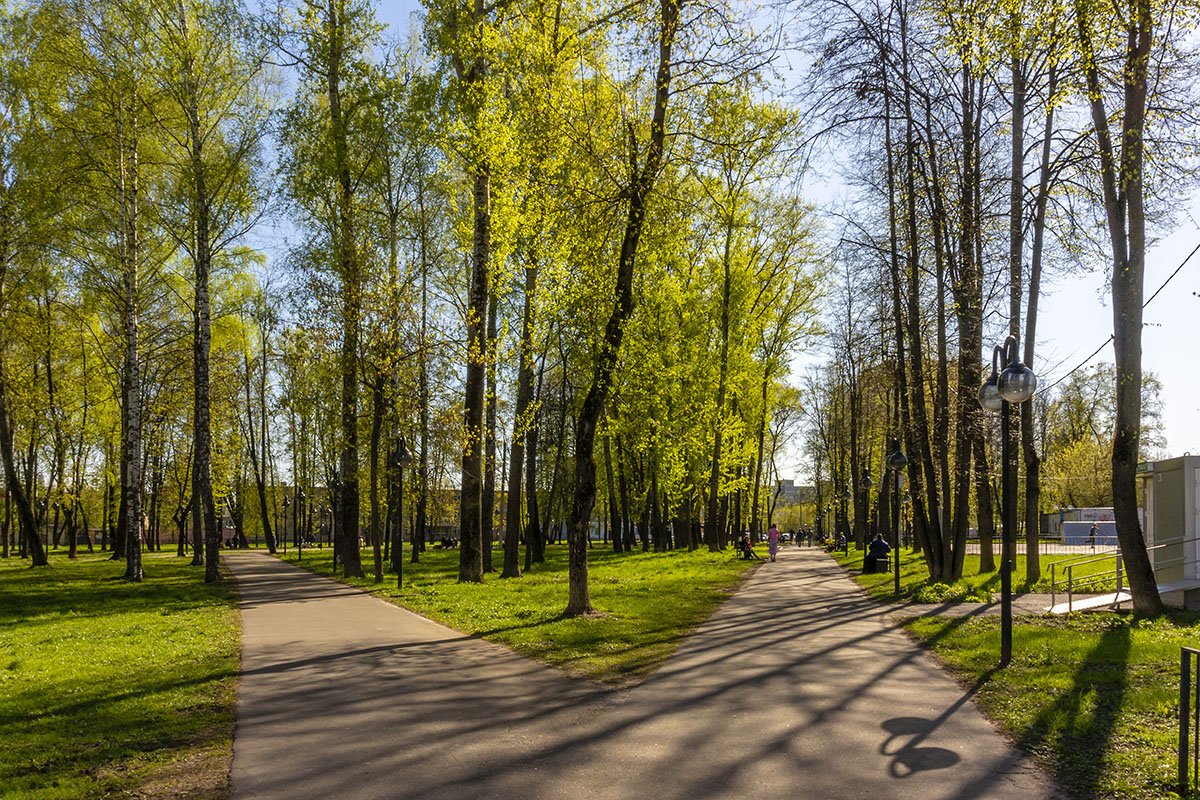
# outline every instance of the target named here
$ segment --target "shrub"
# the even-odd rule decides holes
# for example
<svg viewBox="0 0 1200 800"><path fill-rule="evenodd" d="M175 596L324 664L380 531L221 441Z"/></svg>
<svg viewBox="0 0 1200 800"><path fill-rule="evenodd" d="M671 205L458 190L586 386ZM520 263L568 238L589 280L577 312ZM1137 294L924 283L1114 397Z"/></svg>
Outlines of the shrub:
<svg viewBox="0 0 1200 800"><path fill-rule="evenodd" d="M936 604L950 602L990 602L991 598L990 593L983 589L972 589L960 584L948 584L940 582L926 583L919 587L914 594L914 600L919 603L928 604Z"/></svg>

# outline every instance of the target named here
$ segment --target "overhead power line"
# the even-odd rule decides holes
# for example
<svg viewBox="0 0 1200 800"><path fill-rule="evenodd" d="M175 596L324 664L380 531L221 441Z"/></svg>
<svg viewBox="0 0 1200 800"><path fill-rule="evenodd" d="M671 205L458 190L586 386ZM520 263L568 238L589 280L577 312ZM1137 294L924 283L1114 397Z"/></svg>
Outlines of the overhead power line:
<svg viewBox="0 0 1200 800"><path fill-rule="evenodd" d="M1049 391L1064 381L1085 366L1097 355L1113 341L1115 335L1111 335L1088 356L1075 367L1060 377L1053 383L1041 391ZM1166 287L1182 270L1195 254L1200 251L1200 244L1198 244L1183 260L1150 297L1143 302L1142 308L1145 309Z"/></svg>

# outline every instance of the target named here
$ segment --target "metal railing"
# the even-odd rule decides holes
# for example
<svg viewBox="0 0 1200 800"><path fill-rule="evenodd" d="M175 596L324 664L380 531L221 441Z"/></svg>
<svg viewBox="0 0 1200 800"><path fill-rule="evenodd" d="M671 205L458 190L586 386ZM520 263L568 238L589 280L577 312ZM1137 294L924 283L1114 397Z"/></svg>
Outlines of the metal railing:
<svg viewBox="0 0 1200 800"><path fill-rule="evenodd" d="M1193 669L1193 662L1200 668L1200 650L1181 646L1180 671L1178 758L1178 788L1181 796L1188 796L1200 780L1200 679L1200 669Z"/></svg>
<svg viewBox="0 0 1200 800"><path fill-rule="evenodd" d="M1074 594L1087 589L1101 590L1115 583L1117 595L1122 591L1124 574L1122 560L1119 550L1097 555L1086 555L1064 561L1051 562L1051 606L1057 606L1058 584L1058 569L1063 568L1066 574L1066 587L1068 612L1073 611ZM1112 572L1105 571L1084 576L1076 580L1074 571L1076 567L1082 567L1108 560L1115 557L1115 566ZM1120 602L1119 598L1115 605L1119 608Z"/></svg>
<svg viewBox="0 0 1200 800"><path fill-rule="evenodd" d="M1056 571L1065 567L1066 577L1066 591L1068 598L1068 613L1072 610L1074 594L1090 591L1093 595L1114 585L1117 596L1112 605L1118 610L1124 601L1119 597L1124 588L1124 572L1122 558L1118 549L1103 554L1082 556L1064 561L1051 563L1051 587L1052 605L1057 605L1058 584ZM1156 579L1163 570L1176 567L1186 568L1200 563L1200 559L1179 556L1168 559L1157 559L1153 567ZM1077 580L1074 575L1074 568L1093 564L1111 558L1115 559L1114 569L1082 576ZM1147 548L1147 553L1200 541L1200 536L1195 537L1171 539Z"/></svg>

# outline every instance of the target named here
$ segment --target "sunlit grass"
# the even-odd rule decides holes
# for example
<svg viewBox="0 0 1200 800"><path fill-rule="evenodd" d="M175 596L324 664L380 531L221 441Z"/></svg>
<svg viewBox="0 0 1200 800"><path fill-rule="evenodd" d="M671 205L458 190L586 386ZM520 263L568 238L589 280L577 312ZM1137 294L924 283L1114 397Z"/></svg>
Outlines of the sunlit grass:
<svg viewBox="0 0 1200 800"><path fill-rule="evenodd" d="M137 796L149 785L151 796L224 797L230 751L241 631L232 593L226 586L205 586L202 571L168 555L145 554L146 581L133 585L120 579L124 566L97 555L81 555L76 562L54 557L49 568L31 569L19 558L0 562L0 798L87 798Z"/></svg>
<svg viewBox="0 0 1200 800"><path fill-rule="evenodd" d="M1113 613L1079 614L1062 617L1016 617L1012 662L997 671L999 624L998 617L950 618L937 617L912 619L905 625L966 682L978 686L977 703L1023 750L1035 754L1046 764L1068 797L1078 800L1121 798L1128 800L1158 800L1173 796L1176 773L1177 712L1180 645L1194 645L1200 635L1200 615L1175 611L1159 620L1141 620Z"/></svg>
<svg viewBox="0 0 1200 800"><path fill-rule="evenodd" d="M674 651L685 636L709 616L742 580L753 563L736 559L730 551L712 554L704 550L614 555L607 547L595 547L589 554L590 601L599 614L587 618L563 619L567 596L566 545L549 546L546 561L517 579L499 579L498 573L488 574L482 584L457 583L459 551L427 549L418 565L404 561L404 587L397 591L395 575L388 574L383 585L372 584L370 552L362 552L368 578L347 581L460 631L498 642L525 654L599 680L621 682L639 679L653 671ZM331 575L332 557L329 549L304 550L302 566ZM296 551L289 549L285 558L295 564ZM502 561L499 549L493 554L498 568Z"/></svg>

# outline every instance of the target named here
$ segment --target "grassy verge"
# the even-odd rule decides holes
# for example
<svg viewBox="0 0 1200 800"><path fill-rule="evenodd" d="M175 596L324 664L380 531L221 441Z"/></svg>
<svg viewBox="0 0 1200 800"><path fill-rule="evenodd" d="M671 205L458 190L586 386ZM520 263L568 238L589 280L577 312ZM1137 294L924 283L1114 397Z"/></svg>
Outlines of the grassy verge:
<svg viewBox="0 0 1200 800"><path fill-rule="evenodd" d="M908 628L966 682L979 687L977 703L1022 749L1038 756L1072 799L1117 798L1125 800L1159 800L1175 795L1179 647L1194 644L1200 631L1200 615L1177 612L1156 620L1137 620L1131 616L1107 613L1053 617L1018 617L1014 626L1014 660L1003 670L995 670L999 639L998 618L920 618L906 622Z"/></svg>
<svg viewBox="0 0 1200 800"><path fill-rule="evenodd" d="M119 579L124 568L98 555L83 555L75 562L52 558L50 568L29 569L25 560L0 561L0 739L0 799L134 797L211 799L226 797L240 641L239 621L230 587L204 585L201 572L168 555L145 554L146 582L135 586Z"/></svg>
<svg viewBox="0 0 1200 800"><path fill-rule="evenodd" d="M734 558L729 552L713 554L703 551L616 555L606 548L594 548L589 556L590 601L600 614L589 618L562 619L567 596L567 547L550 546L546 561L518 579L502 579L491 573L482 584L457 583L458 551L427 550L418 564L404 563L404 588L396 590L395 575L386 575L384 584L374 584L370 576L372 560L368 550L362 554L368 578L344 580L455 629L509 646L517 651L594 679L617 683L639 680L656 669L691 631L709 616L741 581L753 563ZM328 576L333 571L330 550L305 550L301 565ZM295 564L296 551L289 550L285 558ZM501 564L501 553L495 552L495 564Z"/></svg>
<svg viewBox="0 0 1200 800"><path fill-rule="evenodd" d="M931 582L924 557L904 549L901 558L901 600L933 603L958 600L986 601L1000 592L1000 577L997 571L980 573L980 555L968 553L964 558L963 577L952 586L938 585ZM859 582L873 598L880 600L895 600L894 579L892 573L859 575L863 562L863 553L851 547L847 555L838 550L831 554L849 571L855 574ZM1031 587L1025 579L1026 557L1018 553L1014 566L1014 592L1051 593L1051 565L1069 563L1079 560L1074 555L1048 555L1041 558L1041 579ZM1079 564L1074 570L1076 581L1086 577L1110 573L1115 562L1111 559L1103 559L1088 563ZM1115 581L1107 589L1103 583L1091 584L1086 592L1094 593L1115 589ZM1057 571L1060 592L1064 591L1064 570L1060 567Z"/></svg>

